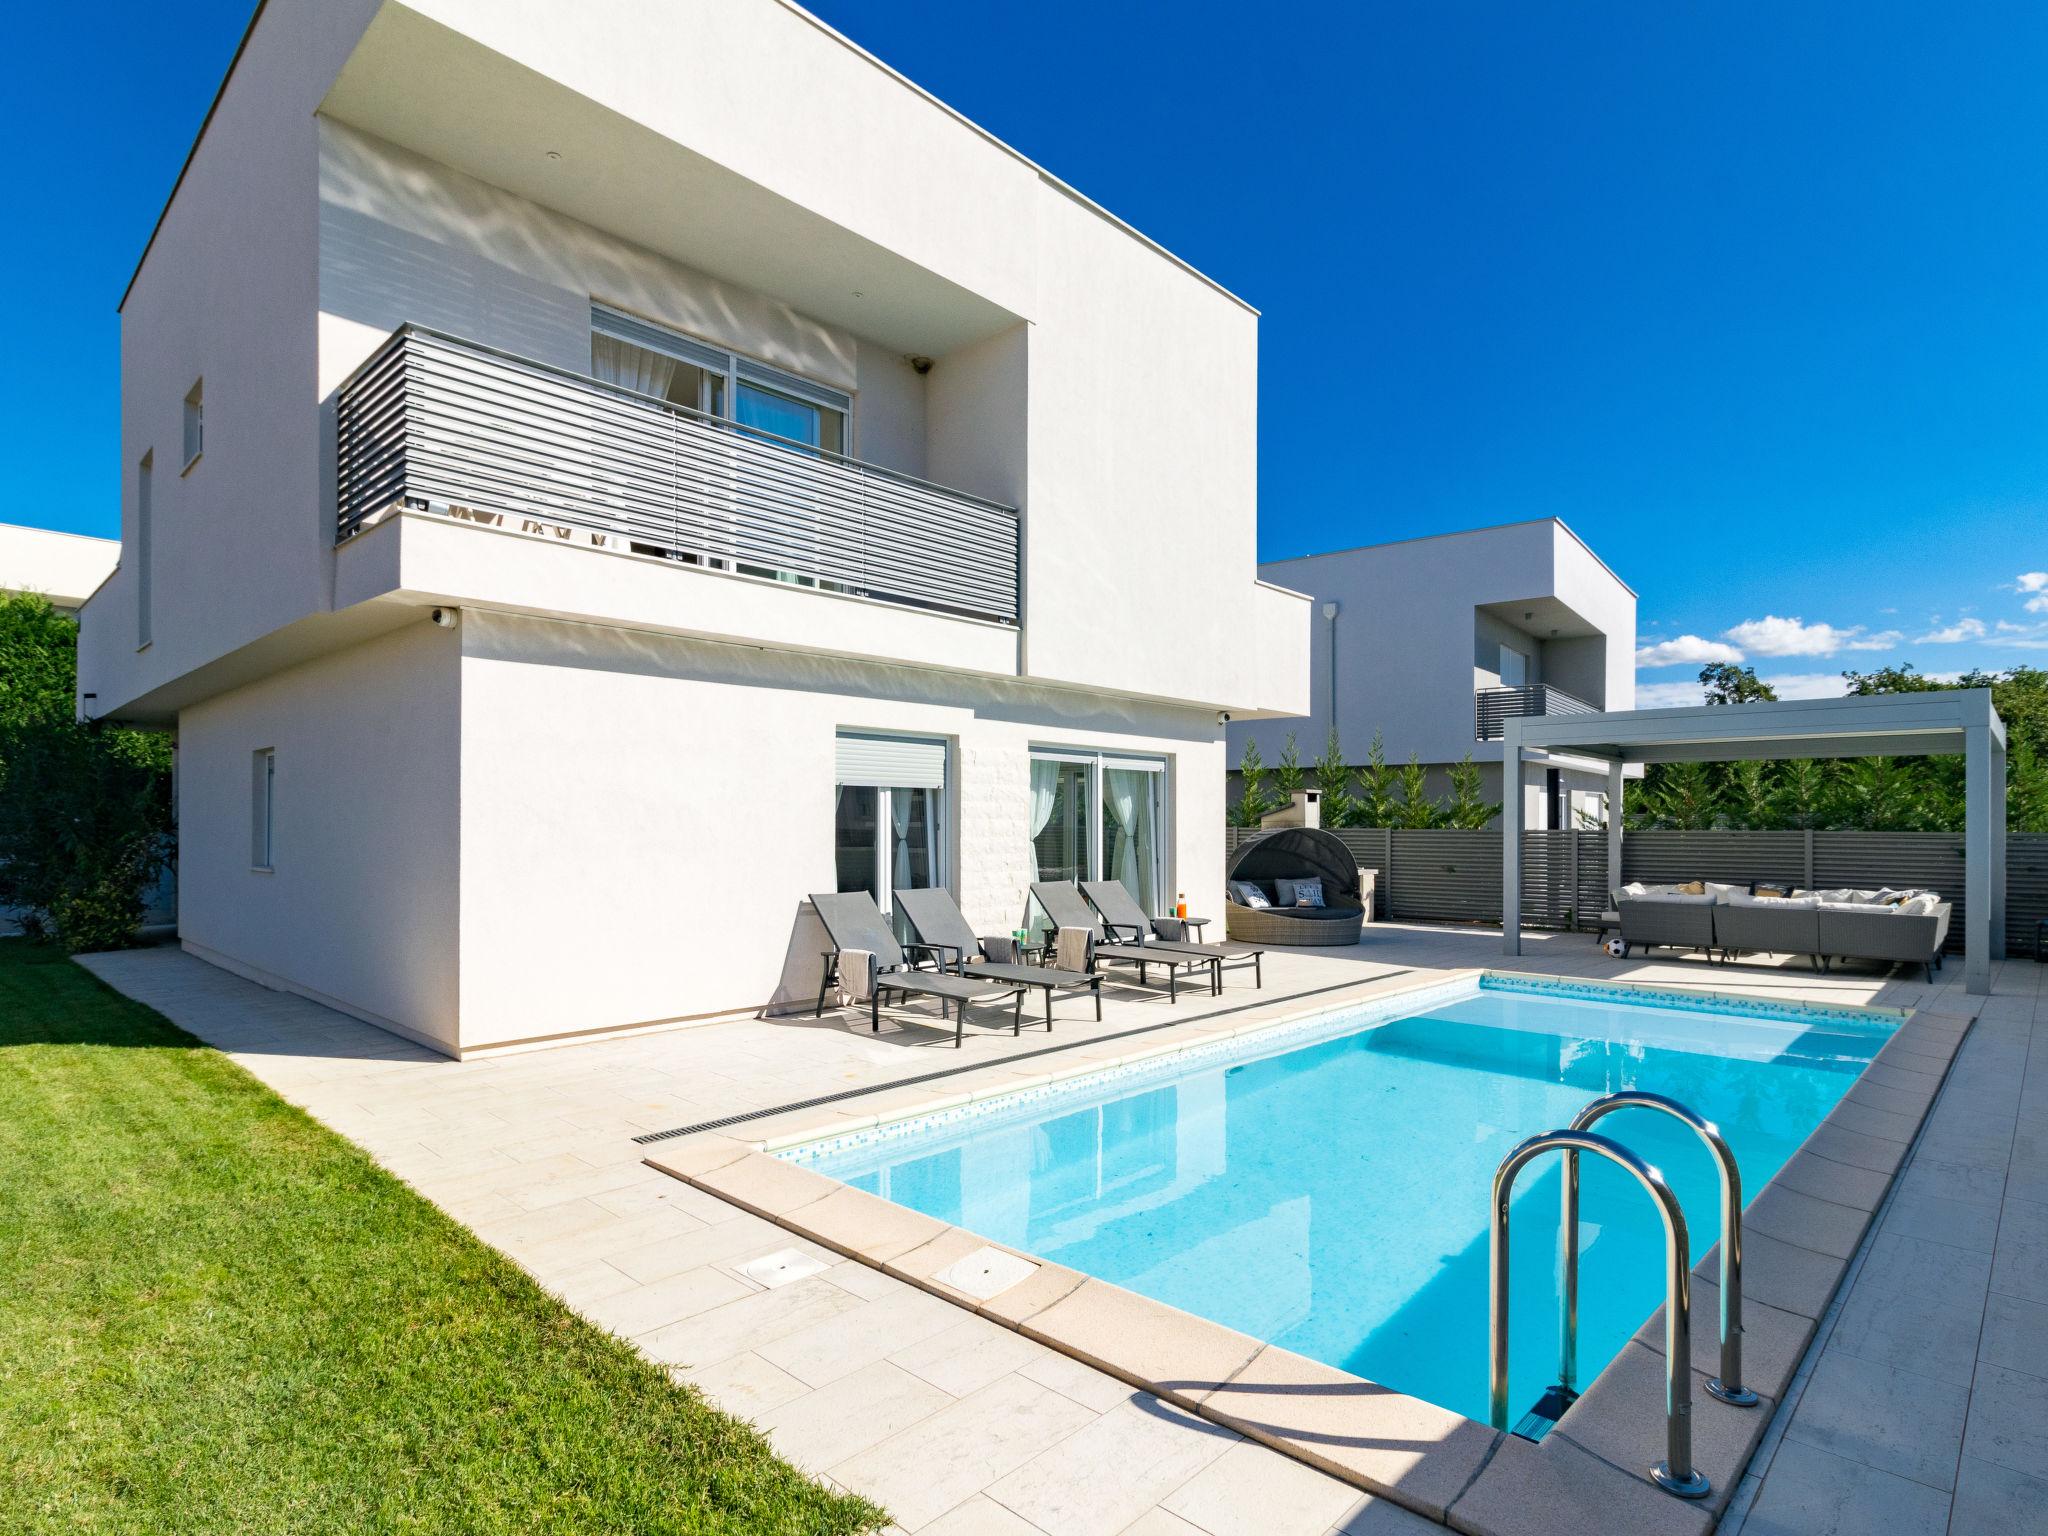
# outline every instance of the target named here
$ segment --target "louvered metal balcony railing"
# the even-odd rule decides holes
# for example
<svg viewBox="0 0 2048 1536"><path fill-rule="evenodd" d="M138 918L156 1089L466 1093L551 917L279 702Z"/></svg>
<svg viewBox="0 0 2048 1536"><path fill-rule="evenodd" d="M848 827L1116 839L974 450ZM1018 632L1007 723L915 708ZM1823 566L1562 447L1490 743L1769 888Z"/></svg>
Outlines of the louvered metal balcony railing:
<svg viewBox="0 0 2048 1536"><path fill-rule="evenodd" d="M1476 736L1479 741L1501 740L1504 736L1505 720L1513 717L1579 714L1598 712L1597 707L1561 689L1547 685L1480 689L1475 692Z"/></svg>
<svg viewBox="0 0 2048 1536"><path fill-rule="evenodd" d="M544 519L607 535L622 548L734 572L824 587L891 602L1016 624L1019 611L1019 519L1012 508L427 329L409 325L399 330L342 386L337 399L338 541L392 509L406 506Z"/></svg>

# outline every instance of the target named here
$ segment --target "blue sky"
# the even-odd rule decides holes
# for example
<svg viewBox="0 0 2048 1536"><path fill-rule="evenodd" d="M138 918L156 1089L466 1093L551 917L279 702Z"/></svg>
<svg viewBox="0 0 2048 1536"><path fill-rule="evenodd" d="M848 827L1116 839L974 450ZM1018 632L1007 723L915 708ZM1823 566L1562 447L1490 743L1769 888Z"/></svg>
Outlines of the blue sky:
<svg viewBox="0 0 2048 1536"><path fill-rule="evenodd" d="M1262 309L1260 549L1267 558L1549 514L1568 521L1640 593L1646 700L1680 694L1701 660L1740 657L1800 692L1834 690L1839 670L1909 660L1929 672L2048 663L2048 149L2048 7L1854 4L1702 7L1410 3L1322 7L1248 29L1243 6L834 0L817 11L881 57ZM31 11L11 86L35 152L14 166L20 222L0 253L27 334L0 384L8 462L0 519L107 534L116 528L117 332L113 307L248 15L247 4Z"/></svg>

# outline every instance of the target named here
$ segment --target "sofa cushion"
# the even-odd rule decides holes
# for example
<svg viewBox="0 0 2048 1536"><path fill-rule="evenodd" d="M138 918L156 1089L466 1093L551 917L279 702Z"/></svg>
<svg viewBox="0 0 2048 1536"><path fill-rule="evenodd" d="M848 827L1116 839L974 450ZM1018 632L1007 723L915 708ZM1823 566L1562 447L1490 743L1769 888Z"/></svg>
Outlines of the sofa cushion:
<svg viewBox="0 0 2048 1536"><path fill-rule="evenodd" d="M1810 895L1788 896L1770 896L1738 892L1728 896L1726 905L1745 907L1787 910L1813 910L1819 905L1818 898Z"/></svg>
<svg viewBox="0 0 2048 1536"><path fill-rule="evenodd" d="M1255 909L1271 907L1271 902L1262 889L1254 882L1238 880L1229 882L1229 887L1232 895L1241 905Z"/></svg>
<svg viewBox="0 0 2048 1536"><path fill-rule="evenodd" d="M1642 903L1699 906L1711 906L1716 904L1718 898L1703 891L1697 894L1675 891L1654 890L1641 895L1633 896L1623 893L1623 900L1633 903Z"/></svg>
<svg viewBox="0 0 2048 1536"><path fill-rule="evenodd" d="M1751 882L1747 893L1753 897L1779 899L1786 899L1798 894L1796 887L1788 882Z"/></svg>
<svg viewBox="0 0 2048 1536"><path fill-rule="evenodd" d="M1942 900L1936 892L1921 892L1905 898L1897 905L1897 910L1906 915L1930 915L1938 911Z"/></svg>

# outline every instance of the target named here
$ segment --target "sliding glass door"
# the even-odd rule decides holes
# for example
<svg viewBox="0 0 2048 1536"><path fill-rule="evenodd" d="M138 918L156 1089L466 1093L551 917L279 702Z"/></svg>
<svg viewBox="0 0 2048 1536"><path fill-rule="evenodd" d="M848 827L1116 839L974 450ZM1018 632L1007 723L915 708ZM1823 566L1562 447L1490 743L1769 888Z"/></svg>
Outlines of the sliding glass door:
<svg viewBox="0 0 2048 1536"><path fill-rule="evenodd" d="M1033 753L1031 765L1031 828L1035 866L1039 880L1115 879L1122 882L1148 913L1163 915L1171 901L1165 883L1166 774L1164 761L1048 749Z"/></svg>

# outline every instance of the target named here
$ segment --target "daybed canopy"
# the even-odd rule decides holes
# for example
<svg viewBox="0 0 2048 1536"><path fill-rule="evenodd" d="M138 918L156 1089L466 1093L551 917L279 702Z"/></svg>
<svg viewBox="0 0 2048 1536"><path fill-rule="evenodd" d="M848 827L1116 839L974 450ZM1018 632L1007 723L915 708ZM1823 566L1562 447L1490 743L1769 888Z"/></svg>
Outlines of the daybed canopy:
<svg viewBox="0 0 2048 1536"><path fill-rule="evenodd" d="M1319 828L1294 827L1275 830L1242 845L1233 857L1227 876L1232 880L1269 881L1279 878L1297 879L1321 877L1327 892L1355 904L1359 898L1359 867L1349 850L1335 834Z"/></svg>

